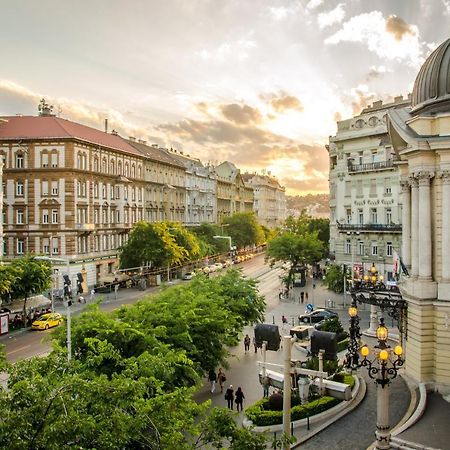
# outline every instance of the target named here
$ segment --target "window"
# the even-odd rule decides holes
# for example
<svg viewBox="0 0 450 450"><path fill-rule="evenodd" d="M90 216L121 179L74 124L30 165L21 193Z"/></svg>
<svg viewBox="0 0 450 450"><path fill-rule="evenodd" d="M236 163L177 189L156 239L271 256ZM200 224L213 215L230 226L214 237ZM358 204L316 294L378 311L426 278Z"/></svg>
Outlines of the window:
<svg viewBox="0 0 450 450"><path fill-rule="evenodd" d="M125 163L125 170L124 174L127 178L129 175L129 164L127 163Z"/></svg>
<svg viewBox="0 0 450 450"><path fill-rule="evenodd" d="M128 187L124 187L124 200L127 201L128 201Z"/></svg>
<svg viewBox="0 0 450 450"><path fill-rule="evenodd" d="M42 153L42 167L44 168L48 167L49 161L49 157L48 153L44 152L46 153Z"/></svg>
<svg viewBox="0 0 450 450"><path fill-rule="evenodd" d="M110 192L111 200L114 200L115 198L115 190L113 185L111 185L110 188Z"/></svg>
<svg viewBox="0 0 450 450"><path fill-rule="evenodd" d="M53 168L58 167L58 154L55 150L51 155L51 165Z"/></svg>
<svg viewBox="0 0 450 450"><path fill-rule="evenodd" d="M44 209L42 212L42 224L48 224L49 222L49 213L47 209Z"/></svg>
<svg viewBox="0 0 450 450"><path fill-rule="evenodd" d="M356 185L356 196L359 197L363 197L363 185L362 180L357 180Z"/></svg>
<svg viewBox="0 0 450 450"><path fill-rule="evenodd" d="M2 212L2 222L5 226L6 222L6 212L5 208Z"/></svg>
<svg viewBox="0 0 450 450"><path fill-rule="evenodd" d="M3 163L3 167L6 168L6 163L7 161L6 154L2 152L1 154L0 152L0 162Z"/></svg>
<svg viewBox="0 0 450 450"><path fill-rule="evenodd" d="M118 199L120 199L120 187L118 186L115 187L116 193L115 198Z"/></svg>
<svg viewBox="0 0 450 450"><path fill-rule="evenodd" d="M45 254L49 254L50 252L50 246L47 242L47 244L44 244L43 247L43 251Z"/></svg>
<svg viewBox="0 0 450 450"><path fill-rule="evenodd" d="M358 152L358 164L361 165L363 164L363 152Z"/></svg>
<svg viewBox="0 0 450 450"><path fill-rule="evenodd" d="M48 196L49 188L49 186L48 181L42 181L42 192L41 196Z"/></svg>
<svg viewBox="0 0 450 450"><path fill-rule="evenodd" d="M114 160L111 160L110 163L110 173L114 175L115 173L115 164Z"/></svg>
<svg viewBox="0 0 450 450"><path fill-rule="evenodd" d="M118 163L118 175L122 175L122 164L120 160Z"/></svg>
<svg viewBox="0 0 450 450"><path fill-rule="evenodd" d="M16 158L15 160L16 164L16 168L24 168L24 157L22 153L16 153Z"/></svg>
<svg viewBox="0 0 450 450"><path fill-rule="evenodd" d="M364 216L363 209L359 209L358 212L358 223L362 225L363 223L364 225Z"/></svg>
<svg viewBox="0 0 450 450"><path fill-rule="evenodd" d="M378 223L377 216L377 209L375 208L371 208L371 222L372 224L376 224Z"/></svg>
<svg viewBox="0 0 450 450"><path fill-rule="evenodd" d="M370 182L370 190L369 195L372 197L376 197L377 192L376 187L376 179L371 179Z"/></svg>
<svg viewBox="0 0 450 450"><path fill-rule="evenodd" d="M98 223L99 215L99 211L98 209L94 209L94 224L98 224L99 222Z"/></svg>
<svg viewBox="0 0 450 450"><path fill-rule="evenodd" d="M393 249L392 242L387 242L386 245L386 255L388 256L392 256L393 254Z"/></svg>
<svg viewBox="0 0 450 450"><path fill-rule="evenodd" d="M135 178L136 172L135 166L134 163L131 167L131 177L134 178Z"/></svg>
<svg viewBox="0 0 450 450"><path fill-rule="evenodd" d="M351 181L346 181L345 184L345 197L350 197L351 195Z"/></svg>
<svg viewBox="0 0 450 450"><path fill-rule="evenodd" d="M98 198L99 194L99 187L97 183L94 183L93 189L94 193L94 198Z"/></svg>
<svg viewBox="0 0 450 450"><path fill-rule="evenodd" d="M102 161L102 171L105 175L107 172L107 161L105 157Z"/></svg>
<svg viewBox="0 0 450 450"><path fill-rule="evenodd" d="M365 248L364 241L359 241L358 244L358 255L359 255L363 256L365 253Z"/></svg>
<svg viewBox="0 0 450 450"><path fill-rule="evenodd" d="M346 209L346 216L347 224L351 224L352 222L352 210L350 209ZM195 201L194 202L195 204Z"/></svg>
<svg viewBox="0 0 450 450"><path fill-rule="evenodd" d="M143 188L138 188L138 201L140 202L142 201L143 193Z"/></svg>
<svg viewBox="0 0 450 450"><path fill-rule="evenodd" d="M52 181L52 195L54 196L58 195L58 182L56 181Z"/></svg>
<svg viewBox="0 0 450 450"><path fill-rule="evenodd" d="M106 184L103 184L102 187L102 198L105 199L107 198L107 191Z"/></svg>
<svg viewBox="0 0 450 450"><path fill-rule="evenodd" d="M17 254L24 254L25 252L25 244L24 239L17 239L16 244L16 250Z"/></svg>
<svg viewBox="0 0 450 450"><path fill-rule="evenodd" d="M58 210L54 209L52 211L52 224L57 224L58 222Z"/></svg>
<svg viewBox="0 0 450 450"><path fill-rule="evenodd" d="M16 184L16 196L24 196L24 183L22 181L18 181Z"/></svg>
<svg viewBox="0 0 450 450"><path fill-rule="evenodd" d="M99 170L99 161L97 157L96 158L95 156L94 161L93 168L94 166L94 171L98 172Z"/></svg>
<svg viewBox="0 0 450 450"><path fill-rule="evenodd" d="M387 208L386 211L386 224L390 225L391 223L392 225L392 212L391 208Z"/></svg>
<svg viewBox="0 0 450 450"><path fill-rule="evenodd" d="M107 224L107 211L108 210L104 209L102 211L102 222L103 224Z"/></svg>
<svg viewBox="0 0 450 450"><path fill-rule="evenodd" d="M136 192L134 187L131 188L132 201L135 201L136 199Z"/></svg>
<svg viewBox="0 0 450 450"><path fill-rule="evenodd" d="M378 254L378 246L376 241L373 241L371 247L371 255L373 256L377 256Z"/></svg>
<svg viewBox="0 0 450 450"><path fill-rule="evenodd" d="M81 153L78 153L77 156L77 168L80 169L82 168L82 157Z"/></svg>
<svg viewBox="0 0 450 450"><path fill-rule="evenodd" d="M345 245L345 254L351 254L351 243L350 239L347 239Z"/></svg>
<svg viewBox="0 0 450 450"><path fill-rule="evenodd" d="M59 252L59 239L57 238L52 238L52 254L58 254Z"/></svg>
<svg viewBox="0 0 450 450"><path fill-rule="evenodd" d="M120 221L120 211L118 210L116 210L116 223L118 223L119 225Z"/></svg>
<svg viewBox="0 0 450 450"><path fill-rule="evenodd" d="M16 224L21 225L24 223L24 211L20 209L21 210L17 210L16 215Z"/></svg>

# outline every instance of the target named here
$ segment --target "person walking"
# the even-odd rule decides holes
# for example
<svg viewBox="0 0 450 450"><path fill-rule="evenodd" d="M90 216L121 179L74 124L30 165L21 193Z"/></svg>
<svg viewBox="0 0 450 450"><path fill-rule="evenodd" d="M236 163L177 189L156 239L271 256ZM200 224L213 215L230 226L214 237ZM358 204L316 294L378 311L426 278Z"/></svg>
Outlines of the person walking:
<svg viewBox="0 0 450 450"><path fill-rule="evenodd" d="M222 369L223 368L219 368L219 370L217 376L219 382L220 390L221 388L221 393L223 393L223 384L226 380L226 376Z"/></svg>
<svg viewBox="0 0 450 450"><path fill-rule="evenodd" d="M256 340L256 338L254 335L253 340L254 352L257 353L258 348Z"/></svg>
<svg viewBox="0 0 450 450"><path fill-rule="evenodd" d="M301 304L305 303L304 302L304 295L305 295L303 291L302 290L300 294Z"/></svg>
<svg viewBox="0 0 450 450"><path fill-rule="evenodd" d="M216 379L217 381L217 376L213 368L209 372L208 379L210 383L211 389L211 393L214 393L215 389Z"/></svg>
<svg viewBox="0 0 450 450"><path fill-rule="evenodd" d="M250 338L248 334L246 334L244 340L244 344L245 352L246 354L248 350L249 352L250 346L250 342L251 342Z"/></svg>
<svg viewBox="0 0 450 450"><path fill-rule="evenodd" d="M240 386L238 388L235 395L235 402L237 406L237 410L239 413L239 408L242 412L243 408L243 402L245 398L245 396Z"/></svg>
<svg viewBox="0 0 450 450"><path fill-rule="evenodd" d="M233 410L234 392L233 386L231 384L228 389L226 391L225 398L227 401L227 408Z"/></svg>
<svg viewBox="0 0 450 450"><path fill-rule="evenodd" d="M309 297L308 292L306 292L305 295L305 299L308 304Z"/></svg>

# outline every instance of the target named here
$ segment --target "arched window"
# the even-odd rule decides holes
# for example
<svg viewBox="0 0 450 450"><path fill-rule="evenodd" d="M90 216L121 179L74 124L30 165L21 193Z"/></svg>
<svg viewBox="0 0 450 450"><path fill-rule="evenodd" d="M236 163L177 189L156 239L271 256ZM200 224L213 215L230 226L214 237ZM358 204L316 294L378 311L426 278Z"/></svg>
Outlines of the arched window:
<svg viewBox="0 0 450 450"><path fill-rule="evenodd" d="M24 155L22 151L17 151L15 157L15 168L21 169L19 168L24 168Z"/></svg>
<svg viewBox="0 0 450 450"><path fill-rule="evenodd" d="M103 158L102 163L102 172L106 174L107 172L107 162L106 158Z"/></svg>
<svg viewBox="0 0 450 450"><path fill-rule="evenodd" d="M51 167L55 168L58 167L58 151L55 149L54 148L51 152Z"/></svg>
<svg viewBox="0 0 450 450"><path fill-rule="evenodd" d="M122 163L120 160L118 163L118 175L122 175Z"/></svg>
<svg viewBox="0 0 450 450"><path fill-rule="evenodd" d="M125 171L124 176L127 177L129 176L129 165L126 161L125 166Z"/></svg>
<svg viewBox="0 0 450 450"><path fill-rule="evenodd" d="M87 169L87 156L84 152L82 155L82 169L85 170Z"/></svg>
<svg viewBox="0 0 450 450"><path fill-rule="evenodd" d="M94 160L93 167L94 165L93 170L97 172L99 171L99 161L98 157L95 157Z"/></svg>
<svg viewBox="0 0 450 450"><path fill-rule="evenodd" d="M142 177L142 169L141 165L138 165L138 178L141 179Z"/></svg>
<svg viewBox="0 0 450 450"><path fill-rule="evenodd" d="M131 177L134 178L135 178L136 174L136 171L135 164L132 164L131 169Z"/></svg>
<svg viewBox="0 0 450 450"><path fill-rule="evenodd" d="M113 175L115 175L115 161L112 159L110 162L110 173Z"/></svg>
<svg viewBox="0 0 450 450"><path fill-rule="evenodd" d="M77 153L77 167L78 169L82 169L82 157L81 153Z"/></svg>

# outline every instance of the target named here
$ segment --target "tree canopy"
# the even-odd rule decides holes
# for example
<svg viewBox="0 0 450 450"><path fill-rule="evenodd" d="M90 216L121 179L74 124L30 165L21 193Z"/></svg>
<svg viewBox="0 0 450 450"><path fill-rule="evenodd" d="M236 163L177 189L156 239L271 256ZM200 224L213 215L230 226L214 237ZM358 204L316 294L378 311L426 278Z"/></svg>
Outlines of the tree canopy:
<svg viewBox="0 0 450 450"><path fill-rule="evenodd" d="M105 448L112 449L196 449L227 446L232 449L249 450L262 448L265 437L237 427L230 412L214 408L208 415L209 402L198 405L193 396L207 370L226 363L227 345L235 343L244 326L263 319L265 303L257 291L255 282L242 277L238 271L230 270L224 275L209 279L200 275L187 285L170 288L140 301L134 305L109 313L101 312L96 304L72 321L72 346L74 358L68 363L66 356L65 327L54 330L54 351L47 357L25 360L5 367L9 376L7 389L0 388L0 447L15 449Z"/></svg>
<svg viewBox="0 0 450 450"><path fill-rule="evenodd" d="M247 212L243 213L237 213L224 219L223 223L227 225L227 234L231 236L233 245L235 245L239 248L247 246L260 244L264 242L265 236L262 227L258 222L254 213L252 212Z"/></svg>

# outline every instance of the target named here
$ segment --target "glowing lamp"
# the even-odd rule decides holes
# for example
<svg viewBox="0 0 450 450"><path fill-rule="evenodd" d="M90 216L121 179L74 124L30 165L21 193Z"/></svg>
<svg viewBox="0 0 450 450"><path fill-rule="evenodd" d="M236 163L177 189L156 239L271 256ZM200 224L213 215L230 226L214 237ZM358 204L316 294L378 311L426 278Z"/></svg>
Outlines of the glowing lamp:
<svg viewBox="0 0 450 450"><path fill-rule="evenodd" d="M368 356L370 351L367 345L364 345L361 349L361 354L363 357L367 357Z"/></svg>
<svg viewBox="0 0 450 450"><path fill-rule="evenodd" d="M385 361L387 360L389 356L389 352L387 350L383 349L382 351L381 349L378 355L378 358L383 361Z"/></svg>
<svg viewBox="0 0 450 450"><path fill-rule="evenodd" d="M401 345L397 345L394 349L394 354L398 356L401 356L403 352L403 349Z"/></svg>
<svg viewBox="0 0 450 450"><path fill-rule="evenodd" d="M350 306L348 310L348 313L350 317L356 317L358 313L358 310L356 306Z"/></svg>

